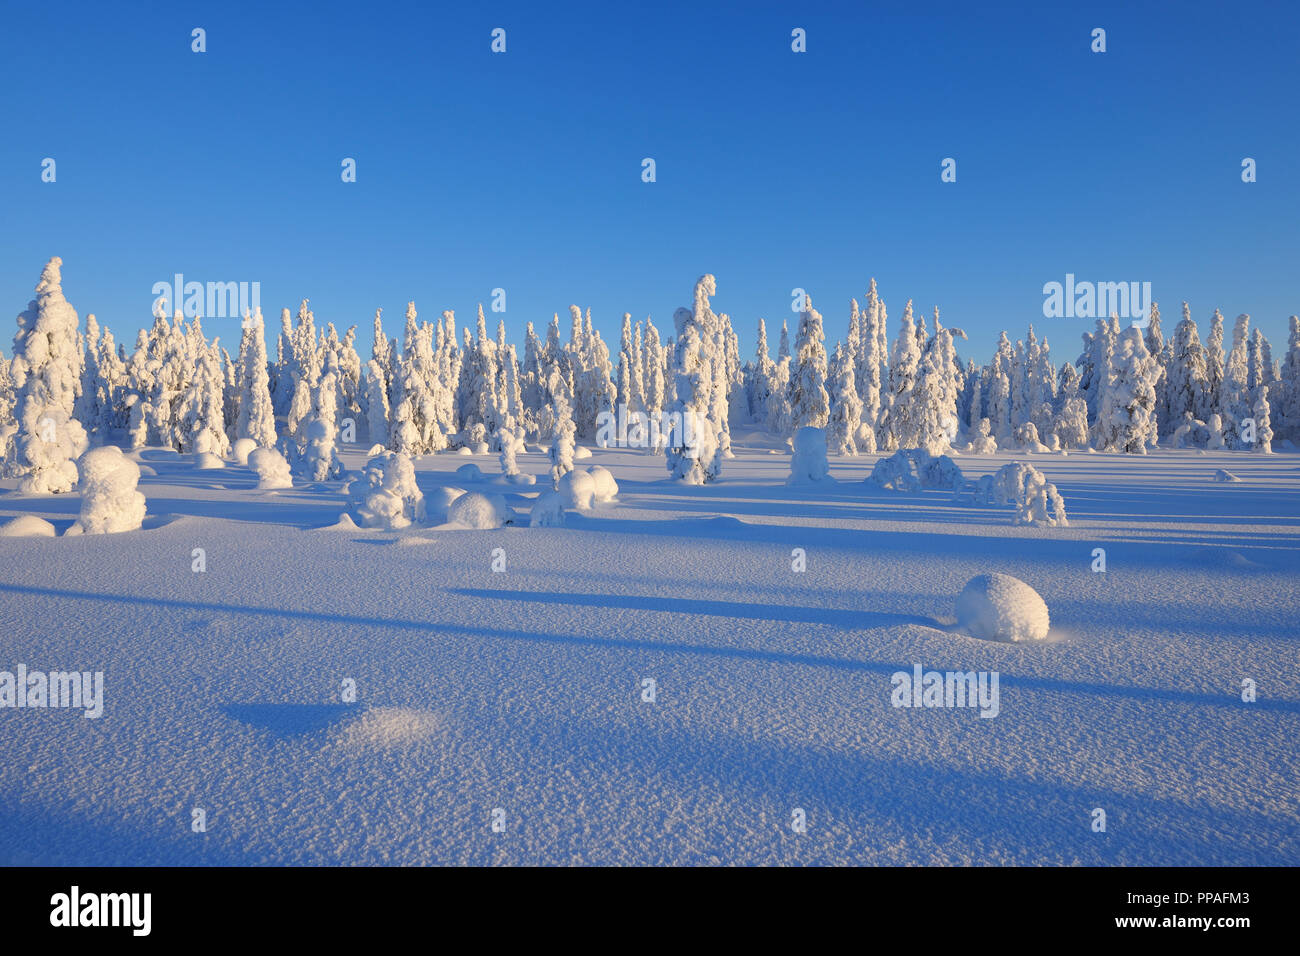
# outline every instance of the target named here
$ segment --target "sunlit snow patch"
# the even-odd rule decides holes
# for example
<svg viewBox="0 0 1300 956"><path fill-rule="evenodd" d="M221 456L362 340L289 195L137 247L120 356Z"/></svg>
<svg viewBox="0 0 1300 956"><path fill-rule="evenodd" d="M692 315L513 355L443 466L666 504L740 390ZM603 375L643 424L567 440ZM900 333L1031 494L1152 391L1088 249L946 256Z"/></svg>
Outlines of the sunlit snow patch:
<svg viewBox="0 0 1300 956"><path fill-rule="evenodd" d="M336 743L346 749L379 750L408 747L438 736L442 733L444 726L441 716L435 712L405 707L378 707L370 709L340 729Z"/></svg>

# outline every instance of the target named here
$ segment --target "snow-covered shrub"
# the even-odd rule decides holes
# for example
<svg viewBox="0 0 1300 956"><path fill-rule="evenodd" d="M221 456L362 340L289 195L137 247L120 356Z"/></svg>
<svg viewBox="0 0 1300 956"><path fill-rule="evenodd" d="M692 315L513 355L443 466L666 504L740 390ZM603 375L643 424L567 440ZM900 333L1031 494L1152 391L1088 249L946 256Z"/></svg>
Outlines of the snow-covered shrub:
<svg viewBox="0 0 1300 956"><path fill-rule="evenodd" d="M923 448L901 449L887 458L877 461L871 474L866 481L883 489L907 492L915 492L924 489L958 490L964 485L964 476L957 464L947 455L933 456Z"/></svg>
<svg viewBox="0 0 1300 956"><path fill-rule="evenodd" d="M530 512L530 527L547 527L562 526L564 522L564 499L558 492L550 491L541 493L535 501Z"/></svg>
<svg viewBox="0 0 1300 956"><path fill-rule="evenodd" d="M1224 469L1217 469L1214 473L1213 480L1217 482L1240 482L1240 478Z"/></svg>
<svg viewBox="0 0 1300 956"><path fill-rule="evenodd" d="M483 477L482 471L478 465L473 463L467 463L457 468L455 474L457 479L464 482L470 482L481 481Z"/></svg>
<svg viewBox="0 0 1300 956"><path fill-rule="evenodd" d="M994 474L981 477L975 488L975 499L977 503L995 505L1014 505L1017 510L1013 523L1036 526L1068 526L1068 521L1063 500L1055 487L1034 466L1021 462L1011 462Z"/></svg>
<svg viewBox="0 0 1300 956"><path fill-rule="evenodd" d="M618 495L618 486L611 472L605 467L597 465L586 469L587 473L593 478L595 487L594 495L596 502L610 502Z"/></svg>
<svg viewBox="0 0 1300 956"><path fill-rule="evenodd" d="M1036 425L1032 422L1023 422L1013 430L1013 439L1019 447L1028 452L1045 453L1050 451L1049 447L1040 441Z"/></svg>
<svg viewBox="0 0 1300 956"><path fill-rule="evenodd" d="M386 451L367 461L360 476L348 484L347 491L352 500L352 509L363 527L397 530L425 520L426 510L424 496L417 484L413 464L408 454Z"/></svg>
<svg viewBox="0 0 1300 956"><path fill-rule="evenodd" d="M54 525L47 521L32 515L20 515L0 526L0 537L56 537L57 533Z"/></svg>
<svg viewBox="0 0 1300 956"><path fill-rule="evenodd" d="M239 438L232 444L231 451L232 459L238 464L247 466L249 454L258 447L256 442L250 438Z"/></svg>
<svg viewBox="0 0 1300 956"><path fill-rule="evenodd" d="M557 491L566 506L581 510L590 510L593 506L596 495L596 481L587 471L570 471L563 475L559 481Z"/></svg>
<svg viewBox="0 0 1300 956"><path fill-rule="evenodd" d="M573 456L575 460L586 460L592 458L592 453L590 449L585 446L577 445L575 447Z"/></svg>
<svg viewBox="0 0 1300 956"><path fill-rule="evenodd" d="M486 495L470 492L459 497L449 506L447 518L449 523L460 525L470 529L485 530L501 528L505 523L506 516L496 500Z"/></svg>
<svg viewBox="0 0 1300 956"><path fill-rule="evenodd" d="M1049 610L1039 594L1025 582L1006 574L994 573L974 577L964 588L957 598L956 607L958 625L972 636L987 640L1018 642L1042 640L1047 637L1050 627Z"/></svg>
<svg viewBox="0 0 1300 956"><path fill-rule="evenodd" d="M985 417L980 419L966 448L966 453L974 455L990 455L997 453L997 443L991 432L991 424L989 418Z"/></svg>
<svg viewBox="0 0 1300 956"><path fill-rule="evenodd" d="M811 426L802 426L795 432L791 465L791 472L787 480L786 485L799 485L820 483L835 480L830 477L827 453L826 433L824 428Z"/></svg>
<svg viewBox="0 0 1300 956"><path fill-rule="evenodd" d="M279 489L292 487L292 476L290 467L284 456L272 448L257 448L248 455L248 464L259 477L258 489Z"/></svg>
<svg viewBox="0 0 1300 956"><path fill-rule="evenodd" d="M82 500L77 526L83 533L112 533L140 529L146 511L146 498L136 487L141 473L135 462L124 456L117 446L105 445L85 453L78 462Z"/></svg>
<svg viewBox="0 0 1300 956"><path fill-rule="evenodd" d="M372 458L379 455L382 455L387 449L385 445L381 443L376 443L371 446L367 453L367 458Z"/></svg>
<svg viewBox="0 0 1300 956"><path fill-rule="evenodd" d="M194 466L196 470L217 470L225 468L225 462L218 456L210 452L196 452L193 456Z"/></svg>
<svg viewBox="0 0 1300 956"><path fill-rule="evenodd" d="M1210 415L1207 426L1209 432L1205 448L1209 450L1220 450L1225 448L1222 419L1218 412Z"/></svg>
<svg viewBox="0 0 1300 956"><path fill-rule="evenodd" d="M468 446L473 455L485 455L489 453L490 449L488 443L484 441L477 441Z"/></svg>

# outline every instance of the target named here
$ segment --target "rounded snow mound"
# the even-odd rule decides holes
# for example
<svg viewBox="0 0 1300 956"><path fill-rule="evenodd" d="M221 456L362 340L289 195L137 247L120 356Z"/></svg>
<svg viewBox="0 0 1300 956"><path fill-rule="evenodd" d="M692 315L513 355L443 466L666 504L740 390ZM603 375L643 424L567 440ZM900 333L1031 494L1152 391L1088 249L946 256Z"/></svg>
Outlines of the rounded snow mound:
<svg viewBox="0 0 1300 956"><path fill-rule="evenodd" d="M1050 624L1048 608L1038 593L1026 583L1009 575L995 573L976 576L964 588L957 598L957 623L963 630L980 639L1015 642L1044 640L1048 635Z"/></svg>
<svg viewBox="0 0 1300 956"><path fill-rule="evenodd" d="M372 445L367 454L367 458L372 458L383 454L387 450L385 445L377 443Z"/></svg>
<svg viewBox="0 0 1300 956"><path fill-rule="evenodd" d="M106 445L87 451L78 462L82 500L77 526L84 533L117 533L141 528L146 511L146 497L136 489L140 474L137 464L122 454L118 446Z"/></svg>
<svg viewBox="0 0 1300 956"><path fill-rule="evenodd" d="M253 440L249 438L240 438L235 441L231 448L231 455L234 462L240 465L247 465L249 454L257 448L257 443Z"/></svg>
<svg viewBox="0 0 1300 956"><path fill-rule="evenodd" d="M461 446L455 450L454 454L465 456L470 456L474 453L471 449L465 446Z"/></svg>
<svg viewBox="0 0 1300 956"><path fill-rule="evenodd" d="M56 537L56 530L53 524L43 519L30 515L20 515L0 526L0 537Z"/></svg>
<svg viewBox="0 0 1300 956"><path fill-rule="evenodd" d="M561 477L556 490L566 506L581 510L590 510L593 506L596 495L596 480L589 472L576 470L568 472Z"/></svg>
<svg viewBox="0 0 1300 956"><path fill-rule="evenodd" d="M506 481L512 484L519 485L526 485L530 486L536 484L536 475L525 473L517 473L505 476Z"/></svg>
<svg viewBox="0 0 1300 956"><path fill-rule="evenodd" d="M369 709L362 715L343 727L338 739L338 744L349 749L387 749L411 746L440 735L444 726L441 716L435 712L406 707L378 707Z"/></svg>
<svg viewBox="0 0 1300 956"><path fill-rule="evenodd" d="M478 481L482 480L483 476L481 469L477 464L471 463L466 463L458 468L455 474L458 479L465 482Z"/></svg>
<svg viewBox="0 0 1300 956"><path fill-rule="evenodd" d="M553 491L541 493L534 503L530 513L530 527L553 527L564 526L564 499L557 493Z"/></svg>
<svg viewBox="0 0 1300 956"><path fill-rule="evenodd" d="M485 495L471 492L461 496L451 503L447 515L447 522L478 530L488 530L502 528L505 522L505 515L497 502Z"/></svg>
<svg viewBox="0 0 1300 956"><path fill-rule="evenodd" d="M290 467L284 456L273 448L259 447L248 455L248 464L259 477L258 489L292 488L292 476Z"/></svg>
<svg viewBox="0 0 1300 956"><path fill-rule="evenodd" d="M473 455L485 455L489 453L489 448L486 442L479 441L477 442L473 442L470 447Z"/></svg>
<svg viewBox="0 0 1300 956"><path fill-rule="evenodd" d="M225 468L225 462L215 454L211 452L199 452L194 454L194 466L196 470L215 470Z"/></svg>
<svg viewBox="0 0 1300 956"><path fill-rule="evenodd" d="M587 473L593 478L595 485L595 497L597 501L604 502L612 501L618 493L619 488L611 472L603 466L596 465L587 469Z"/></svg>
<svg viewBox="0 0 1300 956"><path fill-rule="evenodd" d="M1213 480L1217 482L1240 482L1240 478L1224 469L1217 469L1213 476Z"/></svg>
<svg viewBox="0 0 1300 956"><path fill-rule="evenodd" d="M591 459L592 453L590 449L584 446L579 445L574 448L573 458L577 460Z"/></svg>
<svg viewBox="0 0 1300 956"><path fill-rule="evenodd" d="M431 490L425 497L425 505L428 519L430 523L437 524L445 523L448 519L448 512L453 502L467 493L465 489L452 486L441 486Z"/></svg>

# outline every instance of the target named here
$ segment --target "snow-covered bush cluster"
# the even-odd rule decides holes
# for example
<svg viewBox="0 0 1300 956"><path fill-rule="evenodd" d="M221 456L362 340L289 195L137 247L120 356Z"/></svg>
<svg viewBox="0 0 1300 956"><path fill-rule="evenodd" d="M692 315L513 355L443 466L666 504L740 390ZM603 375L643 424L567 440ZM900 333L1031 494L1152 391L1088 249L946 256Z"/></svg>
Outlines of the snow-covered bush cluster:
<svg viewBox="0 0 1300 956"><path fill-rule="evenodd" d="M351 510L362 527L398 530L425 521L426 511L424 495L417 483L413 463L408 455L386 451L368 460L360 476L350 481L345 490L352 500Z"/></svg>
<svg viewBox="0 0 1300 956"><path fill-rule="evenodd" d="M103 446L86 452L78 463L82 503L76 527L85 534L112 533L140 529L146 513L146 498L137 488L140 475L139 467L115 446Z"/></svg>
<svg viewBox="0 0 1300 956"><path fill-rule="evenodd" d="M548 445L553 488L590 450L578 442L610 444L601 422L625 412L638 422L647 453L663 453L669 476L695 485L718 479L731 452L731 423L752 423L794 443L801 428L823 429L828 452L839 455L921 449L936 459L956 448L971 453L1095 450L1141 454L1160 441L1268 453L1276 440L1300 441L1300 318L1291 316L1287 355L1275 362L1269 341L1241 314L1226 346L1224 316L1215 310L1204 345L1186 303L1175 333L1166 339L1155 302L1145 329L1121 327L1117 317L1097 321L1077 359L1056 368L1049 345L1032 330L1014 344L1004 331L987 365L959 361L955 346L966 334L905 306L891 343L886 308L872 280L863 308L852 301L846 339L828 350L822 316L802 295L795 334L783 323L775 360L761 319L754 359L743 363L731 317L712 308L717 282L708 274L696 281L691 307L678 309L667 341L650 320L633 324L625 314L616 364L587 312L571 305L567 342L555 314L542 336L528 323L521 354L507 340L503 321L490 336L481 306L473 334L447 310L430 323L408 303L401 339L389 338L377 311L369 360L356 351L356 328L319 327L305 299L294 317L284 308L272 359L261 312L244 317L237 357L204 334L200 318L168 317L162 299L130 352L89 314L83 331L62 289L61 260L53 257L42 271L35 298L19 318L12 360L0 363L0 453L23 493L67 493L77 485L75 461L91 445L163 446L190 455L244 460L249 448L274 449L308 482L338 478L341 444L376 445L413 457L452 448L468 454L499 453L504 480L526 484L514 457L525 445ZM817 481L820 457L795 478Z"/></svg>
<svg viewBox="0 0 1300 956"><path fill-rule="evenodd" d="M945 455L934 456L923 448L903 449L888 457L877 461L867 482L883 489L906 492L914 492L926 489L960 490L965 480L961 470L951 458Z"/></svg>
<svg viewBox="0 0 1300 956"><path fill-rule="evenodd" d="M1016 508L1014 524L1038 526L1068 526L1064 502L1055 485L1051 483L1033 466L1022 462L1012 462L999 469L995 474L982 476L974 488L974 498L977 503L989 505L1012 505Z"/></svg>

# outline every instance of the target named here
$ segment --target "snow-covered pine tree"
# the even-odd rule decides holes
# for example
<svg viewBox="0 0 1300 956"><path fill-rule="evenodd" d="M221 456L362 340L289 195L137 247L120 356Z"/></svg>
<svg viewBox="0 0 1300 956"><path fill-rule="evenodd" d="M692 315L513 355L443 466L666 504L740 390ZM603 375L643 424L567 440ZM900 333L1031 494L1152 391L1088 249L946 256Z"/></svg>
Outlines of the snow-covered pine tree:
<svg viewBox="0 0 1300 956"><path fill-rule="evenodd" d="M1062 368L1060 378L1061 384L1058 396L1058 408L1052 425L1059 449L1087 448L1089 440L1089 429L1086 403L1080 392L1080 378L1073 364L1066 363ZM1042 432L1044 438L1048 432Z"/></svg>
<svg viewBox="0 0 1300 956"><path fill-rule="evenodd" d="M879 300L874 277L868 291L865 310L860 314L861 332L861 351L855 371L855 380L863 403L862 421L873 433L871 444L873 452L880 437L882 410L882 389L887 380L888 365L886 348L881 344L887 340L883 334L884 318L883 304Z"/></svg>
<svg viewBox="0 0 1300 956"><path fill-rule="evenodd" d="M805 294L798 329L787 394L789 401L794 429L805 427L823 428L827 423L830 411L826 383L828 368L822 317L813 306L810 295Z"/></svg>
<svg viewBox="0 0 1300 956"><path fill-rule="evenodd" d="M1175 330L1172 342L1172 351L1167 372L1168 380L1165 387L1165 396L1168 421L1175 426L1182 422L1189 413L1193 419L1200 419L1205 413L1208 384L1204 349L1200 343L1197 325L1191 317L1188 303L1184 302L1181 320Z"/></svg>
<svg viewBox="0 0 1300 956"><path fill-rule="evenodd" d="M1267 384L1262 384L1256 391L1256 397L1252 410L1255 423L1255 441L1254 450L1264 454L1272 454L1271 442L1275 436L1271 424L1271 412L1269 400L1270 388Z"/></svg>
<svg viewBox="0 0 1300 956"><path fill-rule="evenodd" d="M273 447L276 440L274 409L270 392L263 317L260 308L251 317L246 314L241 338L239 362L241 391L236 426L236 438L249 438L260 447Z"/></svg>
<svg viewBox="0 0 1300 956"><path fill-rule="evenodd" d="M378 444L388 447L388 424L390 409L383 367L378 359L373 358L368 362L365 381L367 402L368 439L372 445Z"/></svg>
<svg viewBox="0 0 1300 956"><path fill-rule="evenodd" d="M1237 317L1234 329L1232 349L1225 364L1220 394L1219 412L1222 420L1225 441L1230 449L1248 449L1252 444L1244 440L1242 423L1251 416L1251 398L1248 384L1249 366L1249 315L1243 313Z"/></svg>
<svg viewBox="0 0 1300 956"><path fill-rule="evenodd" d="M72 490L79 480L75 461L89 447L86 432L73 416L84 358L78 342L78 315L61 290L61 258L53 257L46 264L36 288L36 297L19 317L10 371L13 384L17 428L6 464L6 474L22 476L17 490L24 494L57 494Z"/></svg>
<svg viewBox="0 0 1300 956"><path fill-rule="evenodd" d="M709 418L712 377L711 357L701 344L699 330L689 310L678 309L675 317L678 321L676 383L677 396L670 417L674 425L666 446L667 467L671 477L693 485L704 484L721 474L721 461L716 442L716 433Z"/></svg>
<svg viewBox="0 0 1300 956"><path fill-rule="evenodd" d="M549 451L549 459L552 463L551 474L554 488L558 489L560 479L574 469L575 433L576 429L567 397L563 392L554 399L554 432Z"/></svg>
<svg viewBox="0 0 1300 956"><path fill-rule="evenodd" d="M224 458L229 452L229 442L224 414L224 395L225 383L221 368L219 344L214 340L211 346L200 349L193 375L179 401L174 422L174 447L186 454L210 454Z"/></svg>
<svg viewBox="0 0 1300 956"><path fill-rule="evenodd" d="M336 448L337 429L338 363L335 351L328 351L325 356L323 371L312 393L312 410L306 425L305 432L307 440L298 460L300 475L312 481L327 481L338 477L343 467Z"/></svg>
<svg viewBox="0 0 1300 956"><path fill-rule="evenodd" d="M1154 416L1155 386L1161 373L1156 359L1148 353L1141 330L1131 326L1120 334L1110 363L1111 373L1102 394L1101 408L1093 430L1098 450L1144 454L1154 439L1156 425Z"/></svg>
<svg viewBox="0 0 1300 956"><path fill-rule="evenodd" d="M645 411L651 424L651 433L656 439L649 450L656 455L661 449L661 444L664 433L661 421L661 416L666 404L666 390L664 356L664 350L661 344L659 332L649 317L647 317L644 352L644 396Z"/></svg>
<svg viewBox="0 0 1300 956"><path fill-rule="evenodd" d="M850 350L837 344L829 369L832 389L832 397L827 438L828 450L833 454L854 456L858 454L857 438L861 424L862 402L858 395L854 378L855 357Z"/></svg>
<svg viewBox="0 0 1300 956"><path fill-rule="evenodd" d="M1282 391L1280 419L1283 435L1291 441L1300 443L1300 316L1292 315L1289 319L1288 351L1283 362L1280 377Z"/></svg>
<svg viewBox="0 0 1300 956"><path fill-rule="evenodd" d="M918 346L911 299L907 301L891 358L889 372L889 399L886 414L889 438L886 450L915 448L919 446L921 435L921 410L915 406L913 393L920 366L921 355Z"/></svg>
<svg viewBox="0 0 1300 956"><path fill-rule="evenodd" d="M1222 404L1222 389L1226 363L1224 347L1225 336L1224 327L1224 317L1220 310L1216 308L1212 317L1210 334L1205 345L1206 379L1207 383L1206 388L1205 405L1199 417L1209 422L1208 416L1218 412Z"/></svg>

